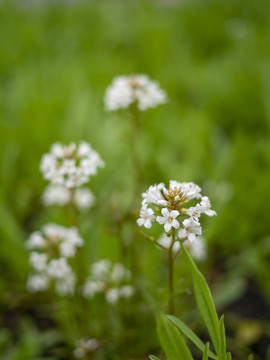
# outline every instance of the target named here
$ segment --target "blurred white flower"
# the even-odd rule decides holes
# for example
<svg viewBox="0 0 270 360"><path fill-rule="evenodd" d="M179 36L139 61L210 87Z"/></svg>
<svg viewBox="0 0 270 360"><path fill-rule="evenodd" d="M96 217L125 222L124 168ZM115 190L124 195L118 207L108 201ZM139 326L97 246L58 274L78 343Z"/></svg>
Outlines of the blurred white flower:
<svg viewBox="0 0 270 360"><path fill-rule="evenodd" d="M30 255L29 261L34 270L39 271L41 271L46 270L48 257L47 256L46 254L41 254L36 252L32 252Z"/></svg>
<svg viewBox="0 0 270 360"><path fill-rule="evenodd" d="M52 284L54 284L56 292L60 295L72 295L74 291L76 279L75 275L67 260L69 258L75 256L78 247L83 246L83 240L80 236L76 227L67 228L53 223L51 223L42 227L41 231L32 234L26 244L28 248L38 250L31 252L29 261L36 274L29 276L27 287L29 291L33 292L45 290Z"/></svg>
<svg viewBox="0 0 270 360"><path fill-rule="evenodd" d="M89 181L90 177L96 174L99 167L104 167L104 163L101 159L97 152L92 149L89 144L85 142L80 142L77 148L75 143L73 143L67 146L58 143L51 145L50 153L43 155L41 162L40 168L44 178L48 180L55 185L61 185L68 188L76 188ZM45 201L50 203L51 197L49 192L49 195L45 196ZM65 202L65 195L62 194L61 200Z"/></svg>
<svg viewBox="0 0 270 360"><path fill-rule="evenodd" d="M167 249L169 249L172 243L172 237L167 234L168 233L163 233L157 241L158 243ZM180 249L180 245L179 241L175 241L173 245L173 249L172 249L174 254L176 254Z"/></svg>
<svg viewBox="0 0 270 360"><path fill-rule="evenodd" d="M49 286L49 278L44 274L38 274L36 275L32 275L28 277L27 284L26 286L28 291L32 293L36 293L35 292L47 290Z"/></svg>
<svg viewBox="0 0 270 360"><path fill-rule="evenodd" d="M42 195L42 201L45 206L49 206L54 205L64 206L68 204L70 202L71 198L71 194L69 190L65 187L61 185L50 185L45 188L45 189Z"/></svg>
<svg viewBox="0 0 270 360"><path fill-rule="evenodd" d="M99 344L98 340L94 339L91 339L87 337L85 337L77 341L76 342L76 348L73 353L76 358L80 358L84 357L87 353L95 351L99 346Z"/></svg>
<svg viewBox="0 0 270 360"><path fill-rule="evenodd" d="M89 189L85 188L79 188L78 190L77 188L74 194L74 198L73 201L76 206L81 210L83 210L89 208L93 206L95 202L95 197L91 191Z"/></svg>
<svg viewBox="0 0 270 360"><path fill-rule="evenodd" d="M81 292L84 297L88 299L92 299L96 293L104 293L106 301L110 304L114 304L121 298L127 298L132 296L135 292L135 288L127 283L130 279L131 275L129 270L124 267L123 264L119 263L112 264L110 260L104 259L92 264L90 271L90 276L86 279L85 284L81 287Z"/></svg>
<svg viewBox="0 0 270 360"><path fill-rule="evenodd" d="M166 92L159 87L159 83L155 81L150 80L147 75L133 75L129 76L119 76L113 79L112 84L107 88L104 99L105 105L106 110L111 111L127 108L132 104L136 103L140 111L144 111L149 108L153 108L158 105L163 104L167 102L167 97Z"/></svg>

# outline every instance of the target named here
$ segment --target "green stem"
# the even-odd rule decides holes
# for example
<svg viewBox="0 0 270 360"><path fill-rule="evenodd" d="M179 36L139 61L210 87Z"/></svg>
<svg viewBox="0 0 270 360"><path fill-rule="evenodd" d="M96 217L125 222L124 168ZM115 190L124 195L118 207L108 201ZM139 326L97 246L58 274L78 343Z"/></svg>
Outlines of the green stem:
<svg viewBox="0 0 270 360"><path fill-rule="evenodd" d="M173 299L174 289L174 271L173 264L174 260L173 251L173 247L175 240L175 231L173 228L172 235L172 241L168 251L168 255L169 271L169 293L168 306L168 310L169 314L173 314L174 312L174 303Z"/></svg>

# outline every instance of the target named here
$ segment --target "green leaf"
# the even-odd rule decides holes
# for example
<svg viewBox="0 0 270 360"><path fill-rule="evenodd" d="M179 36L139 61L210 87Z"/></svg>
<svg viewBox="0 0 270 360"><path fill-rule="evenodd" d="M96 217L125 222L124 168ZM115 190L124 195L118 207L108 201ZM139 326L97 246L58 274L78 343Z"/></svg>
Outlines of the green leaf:
<svg viewBox="0 0 270 360"><path fill-rule="evenodd" d="M176 317L172 315L167 315L167 319L168 317L176 327L190 340L203 352L205 348L205 345L195 333L186 325L179 319ZM218 358L214 353L209 350L208 353L208 357L210 357L215 360L219 359Z"/></svg>
<svg viewBox="0 0 270 360"><path fill-rule="evenodd" d="M220 332L220 336L219 353L219 359L222 360L226 360L226 338L225 334L224 319L224 315L222 315L220 319L219 326Z"/></svg>
<svg viewBox="0 0 270 360"><path fill-rule="evenodd" d="M248 360L254 360L254 356L255 355L251 354L248 356Z"/></svg>
<svg viewBox="0 0 270 360"><path fill-rule="evenodd" d="M153 355L151 355L148 357L152 360L160 360L160 359Z"/></svg>
<svg viewBox="0 0 270 360"><path fill-rule="evenodd" d="M202 316L206 326L208 330L217 354L219 353L219 323L215 307L210 290L203 276L195 264L193 260L186 249L180 241L182 251L187 261L193 277L193 282L196 300Z"/></svg>
<svg viewBox="0 0 270 360"><path fill-rule="evenodd" d="M226 355L226 360L232 360L232 357L230 352L229 351ZM251 358L250 360L252 360Z"/></svg>
<svg viewBox="0 0 270 360"><path fill-rule="evenodd" d="M162 346L169 360L193 360L190 352L185 342L179 332L167 317L163 314L157 314L157 327L159 339Z"/></svg>
<svg viewBox="0 0 270 360"><path fill-rule="evenodd" d="M209 343L206 343L204 347L203 354L203 356L202 360L208 360L209 347Z"/></svg>

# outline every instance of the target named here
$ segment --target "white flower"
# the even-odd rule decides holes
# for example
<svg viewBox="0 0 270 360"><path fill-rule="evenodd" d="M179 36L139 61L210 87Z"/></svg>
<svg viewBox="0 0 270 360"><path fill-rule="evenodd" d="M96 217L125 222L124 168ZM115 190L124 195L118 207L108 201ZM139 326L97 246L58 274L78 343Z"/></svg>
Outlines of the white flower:
<svg viewBox="0 0 270 360"><path fill-rule="evenodd" d="M211 209L211 204L209 198L207 196L203 196L201 200L201 203L200 204L203 209L204 214L206 214L206 215L211 217L217 215L215 211Z"/></svg>
<svg viewBox="0 0 270 360"><path fill-rule="evenodd" d="M111 277L113 281L118 282L122 282L120 281L124 280L126 274L126 270L123 264L119 263L115 263L117 264L114 264L111 273Z"/></svg>
<svg viewBox="0 0 270 360"><path fill-rule="evenodd" d="M144 225L147 228L151 228L152 224L152 223L155 219L154 212L151 208L147 208L147 204L143 205L140 211L140 217L141 218L137 219L137 224L140 226Z"/></svg>
<svg viewBox="0 0 270 360"><path fill-rule="evenodd" d="M206 243L204 238L200 236L197 236L191 244L189 241L190 246L190 250L191 254L196 260L201 261L205 260L207 256L207 248ZM185 241L184 245L186 243Z"/></svg>
<svg viewBox="0 0 270 360"><path fill-rule="evenodd" d="M90 279L87 279L86 283L83 285L82 289L82 293L85 298L90 299L97 293L102 292L105 290L105 283L101 281L94 281Z"/></svg>
<svg viewBox="0 0 270 360"><path fill-rule="evenodd" d="M46 241L42 235L41 233L36 231L37 232L32 233L29 238L26 242L26 247L29 249L42 249L46 245Z"/></svg>
<svg viewBox="0 0 270 360"><path fill-rule="evenodd" d="M74 353L74 356L78 358L82 358L83 357L89 352L95 351L99 346L99 342L95 339L91 339L87 337L84 337L76 342L76 348L73 353Z"/></svg>
<svg viewBox="0 0 270 360"><path fill-rule="evenodd" d="M74 204L81 210L83 210L89 208L94 205L95 201L95 197L91 191L89 189L85 188L79 188L81 189L76 189L73 200Z"/></svg>
<svg viewBox="0 0 270 360"><path fill-rule="evenodd" d="M96 293L103 292L105 296L106 300L109 304L113 304L117 302L120 298L126 298L131 296L136 292L133 286L126 284L130 279L131 275L128 269L123 266L123 264L119 263L112 264L110 260L105 259L91 265L91 274L86 280L85 284L82 286L81 291L83 296L88 299L92 299Z"/></svg>
<svg viewBox="0 0 270 360"><path fill-rule="evenodd" d="M45 270L47 266L47 261L48 259L46 254L41 254L36 252L32 252L30 255L29 261L31 265L36 271L40 272Z"/></svg>
<svg viewBox="0 0 270 360"><path fill-rule="evenodd" d="M49 285L49 278L44 274L40 274L38 275L33 275L28 277L27 285L27 290L32 293L39 292L37 291L42 291L48 289Z"/></svg>
<svg viewBox="0 0 270 360"><path fill-rule="evenodd" d="M93 264L92 264L91 268L91 272L94 276L99 277L107 276L111 267L111 263L109 260L105 259L104 260L100 260L100 261Z"/></svg>
<svg viewBox="0 0 270 360"><path fill-rule="evenodd" d="M162 225L164 224L164 228L166 232L169 232L173 226L175 229L179 228L180 224L179 223L176 219L180 213L176 210L169 211L167 208L163 208L161 211L161 212L163 216L158 216L156 219L157 222Z"/></svg>
<svg viewBox="0 0 270 360"><path fill-rule="evenodd" d="M62 277L56 280L55 287L56 292L60 295L62 296L67 295L73 295L75 286L76 279L74 274L70 272L71 273L67 273L64 277Z"/></svg>
<svg viewBox="0 0 270 360"><path fill-rule="evenodd" d="M163 233L161 237L157 240L158 243L167 249L169 249L172 243L172 237L167 235L167 233ZM179 241L175 241L173 245L173 249L172 250L175 255L180 249L180 245Z"/></svg>
<svg viewBox="0 0 270 360"><path fill-rule="evenodd" d="M45 188L43 195L42 193L42 201L45 206L49 206L54 205L64 206L68 204L69 203L71 199L71 195L69 190L65 187L60 185L50 185Z"/></svg>
<svg viewBox="0 0 270 360"><path fill-rule="evenodd" d="M161 183L157 185L152 185L148 188L146 192L142 194L143 200L142 205L143 203L143 205L147 203L150 204L159 204L165 206L166 206L167 202L161 192L161 190L165 187L163 183Z"/></svg>
<svg viewBox="0 0 270 360"><path fill-rule="evenodd" d="M67 275L69 275L72 271L71 267L68 264L66 258L59 258L57 259L52 259L49 263L47 269L47 274L51 277L56 279L60 279L63 278Z"/></svg>
<svg viewBox="0 0 270 360"><path fill-rule="evenodd" d="M144 111L150 108L156 107L157 105L165 103L167 100L167 96L165 91L161 90L157 81L152 81L145 75L132 75L130 76L119 76L113 79L112 84L107 88L104 99L105 107L108 111L112 111L127 108L132 104L136 102L139 110Z"/></svg>
<svg viewBox="0 0 270 360"><path fill-rule="evenodd" d="M117 288L111 288L109 289L108 289L105 295L106 299L106 300L109 304L113 304L117 302L120 296L120 290Z"/></svg>
<svg viewBox="0 0 270 360"><path fill-rule="evenodd" d="M96 174L99 167L103 167L104 163L101 159L97 152L92 149L86 142L80 142L77 148L74 142L67 146L58 143L51 145L50 153L43 155L41 162L40 168L45 178L55 185L62 185L68 188L75 188L89 181L90 177L91 176Z"/></svg>
<svg viewBox="0 0 270 360"><path fill-rule="evenodd" d="M129 285L125 285L120 288L120 296L126 298L128 298L134 295L135 292L135 288L133 286Z"/></svg>
<svg viewBox="0 0 270 360"><path fill-rule="evenodd" d="M182 230L181 228L178 234L179 238L183 238L187 237L190 242L191 242L195 241L196 237L196 235L201 235L202 233L201 227L200 223L191 218L187 219L185 219L182 223L182 224L184 227Z"/></svg>

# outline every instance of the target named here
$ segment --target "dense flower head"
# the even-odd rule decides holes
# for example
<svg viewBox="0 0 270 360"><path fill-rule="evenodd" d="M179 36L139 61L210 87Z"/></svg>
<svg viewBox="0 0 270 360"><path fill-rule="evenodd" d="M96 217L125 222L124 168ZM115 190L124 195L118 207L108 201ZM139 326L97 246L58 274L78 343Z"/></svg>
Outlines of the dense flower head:
<svg viewBox="0 0 270 360"><path fill-rule="evenodd" d="M123 76L118 76L114 78L112 84L107 88L104 99L105 103L105 108L109 111L111 111L128 108L132 104L137 103L138 109L143 112L149 108L153 108L160 104L167 102L167 97L166 92L159 87L159 82L150 80L148 76L140 74L137 75Z"/></svg>
<svg viewBox="0 0 270 360"><path fill-rule="evenodd" d="M191 182L179 182L171 180L167 189L163 183L150 186L147 191L142 194L143 201L140 213L140 217L137 221L138 226L144 226L151 229L152 223L156 222L163 226L168 238L174 233L174 239L183 241L188 240L191 242L196 242L196 237L201 235L202 231L200 221L200 217L203 213L209 216L217 215L215 211L211 209L211 204L209 198L201 195L201 188L197 185ZM173 243L174 249L178 250L179 246ZM196 201L198 202L193 206Z"/></svg>
<svg viewBox="0 0 270 360"><path fill-rule="evenodd" d="M52 223L44 226L41 231L32 233L26 243L27 248L31 251L29 259L29 262L34 272L28 277L27 288L30 292L36 292L48 289L52 283L54 283L56 292L61 295L73 294L76 279L72 269L68 262L68 259L75 256L78 247L83 246L83 240L75 227L67 228L56 224Z"/></svg>
<svg viewBox="0 0 270 360"><path fill-rule="evenodd" d="M104 163L97 152L91 148L89 144L81 141L77 147L75 143L72 143L67 146L60 143L56 143L52 145L49 153L43 155L40 166L41 171L45 179L50 181L51 184L60 185L69 188L76 188L88 182L91 176L96 175L98 167L104 167ZM65 195L63 192L61 200L65 199Z"/></svg>
<svg viewBox="0 0 270 360"><path fill-rule="evenodd" d="M90 274L82 288L82 293L84 297L90 299L94 297L96 293L104 293L107 303L113 304L117 302L121 298L128 298L132 296L135 291L134 287L128 284L130 280L131 276L130 272L124 267L122 263L112 263L109 259L104 259L92 264L90 270Z"/></svg>
<svg viewBox="0 0 270 360"><path fill-rule="evenodd" d="M49 206L53 205L64 206L71 204L75 205L79 210L87 209L93 206L95 202L95 197L89 189L85 187L73 189L69 189L62 185L57 185L49 184L45 189L42 195L42 201L45 206Z"/></svg>

